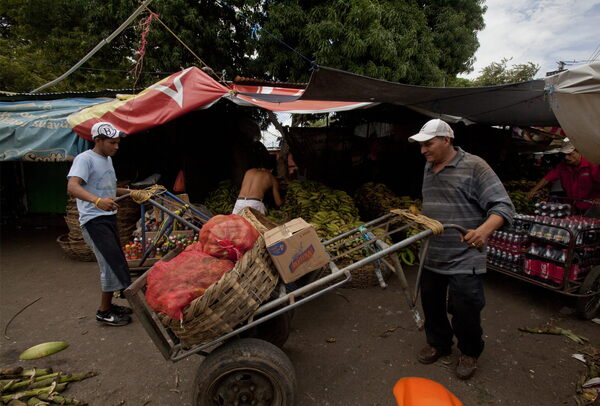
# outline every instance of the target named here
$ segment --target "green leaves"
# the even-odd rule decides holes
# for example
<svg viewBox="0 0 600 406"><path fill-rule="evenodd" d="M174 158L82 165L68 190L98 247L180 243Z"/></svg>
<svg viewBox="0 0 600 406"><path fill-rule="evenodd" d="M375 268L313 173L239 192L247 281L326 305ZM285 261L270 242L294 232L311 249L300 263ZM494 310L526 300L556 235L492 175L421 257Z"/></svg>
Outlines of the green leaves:
<svg viewBox="0 0 600 406"><path fill-rule="evenodd" d="M478 45L476 34L483 26L484 0L334 0L325 2L313 0L228 0L226 5L214 0L154 0L149 6L159 17L188 47L217 72L225 71L228 81L238 75L279 81L308 82L312 60L319 64L391 81L424 85L443 85L445 79L470 69ZM0 58L0 90L28 91L61 75L118 27L140 4L134 0L4 0L0 5L0 39L3 51ZM147 37L142 73L138 79L131 73L140 55L142 28L141 24L149 15L145 13L71 76L48 91L119 88L147 86L165 75L193 65L203 65L158 20L152 21ZM291 51L280 40L298 52ZM253 35L258 25L263 28Z"/></svg>
<svg viewBox="0 0 600 406"><path fill-rule="evenodd" d="M529 62L525 64L514 64L509 69L508 62L513 58L502 58L500 62L493 62L481 70L481 75L473 81L473 85L478 86L484 86L511 83L528 81L533 79L540 67L539 65L532 62Z"/></svg>

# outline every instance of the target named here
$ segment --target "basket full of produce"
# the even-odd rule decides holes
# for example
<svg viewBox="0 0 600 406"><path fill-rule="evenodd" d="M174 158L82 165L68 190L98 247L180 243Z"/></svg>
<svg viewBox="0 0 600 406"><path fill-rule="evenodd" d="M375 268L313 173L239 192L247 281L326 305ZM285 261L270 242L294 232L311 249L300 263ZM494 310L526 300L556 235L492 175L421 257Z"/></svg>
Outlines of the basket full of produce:
<svg viewBox="0 0 600 406"><path fill-rule="evenodd" d="M273 265L262 236L253 225L241 216L233 215L219 215L212 218L200 230L198 242L189 246L174 258L168 261L160 261L148 271L146 294L146 302L157 314L162 323L171 329L180 340L184 347L208 342L232 331L238 325L249 318L262 303L269 298L277 283L279 276Z"/></svg>

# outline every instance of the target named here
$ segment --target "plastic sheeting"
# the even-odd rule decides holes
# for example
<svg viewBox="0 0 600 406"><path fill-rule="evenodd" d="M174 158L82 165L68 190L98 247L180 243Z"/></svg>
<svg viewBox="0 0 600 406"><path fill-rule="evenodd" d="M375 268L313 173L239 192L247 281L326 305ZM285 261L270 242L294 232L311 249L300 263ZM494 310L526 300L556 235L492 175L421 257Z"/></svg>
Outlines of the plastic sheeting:
<svg viewBox="0 0 600 406"><path fill-rule="evenodd" d="M546 78L546 89L549 94L550 104L562 128L579 152L592 163L600 164L600 62L593 63L574 68Z"/></svg>
<svg viewBox="0 0 600 406"><path fill-rule="evenodd" d="M72 98L66 99L39 101L7 102L0 102L0 161L72 161L75 156L89 148L89 143L76 135L67 122L66 117L70 114L88 106L104 102L105 99Z"/></svg>

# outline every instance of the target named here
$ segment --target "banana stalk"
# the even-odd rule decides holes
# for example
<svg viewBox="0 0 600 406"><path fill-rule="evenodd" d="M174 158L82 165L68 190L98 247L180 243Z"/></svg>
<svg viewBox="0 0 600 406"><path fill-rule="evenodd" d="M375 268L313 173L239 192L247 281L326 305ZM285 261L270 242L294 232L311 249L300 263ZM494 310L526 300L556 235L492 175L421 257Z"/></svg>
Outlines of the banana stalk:
<svg viewBox="0 0 600 406"><path fill-rule="evenodd" d="M34 369L23 370L22 374L20 375L31 377L37 377L45 375L52 374L53 372L52 368L32 368Z"/></svg>
<svg viewBox="0 0 600 406"><path fill-rule="evenodd" d="M49 401L61 405L69 405L86 406L87 404L86 402L80 401L76 399L61 397L63 396L56 395L40 394L38 398L45 401Z"/></svg>
<svg viewBox="0 0 600 406"><path fill-rule="evenodd" d="M67 374L55 373L38 377L33 380L30 379L13 384L7 389L3 389L3 392L13 392L17 390L42 388L51 385L55 381L58 383L63 383L80 381L97 375L93 372L89 372L85 374Z"/></svg>
<svg viewBox="0 0 600 406"><path fill-rule="evenodd" d="M28 406L27 404L17 399L12 399L8 404L8 406Z"/></svg>
<svg viewBox="0 0 600 406"><path fill-rule="evenodd" d="M4 395L0 396L0 401L6 403L16 399L24 399L29 398L34 396L38 396L45 393L52 393L56 392L60 393L66 389L67 383L57 384L53 383L53 384L47 387L28 390L22 392L18 392L14 394Z"/></svg>
<svg viewBox="0 0 600 406"><path fill-rule="evenodd" d="M11 367L5 368L0 369L0 377L2 377L6 375L19 375L23 372L23 368L19 366L15 367Z"/></svg>
<svg viewBox="0 0 600 406"><path fill-rule="evenodd" d="M35 397L30 397L27 403L27 406L45 406L50 405L50 403L43 401Z"/></svg>

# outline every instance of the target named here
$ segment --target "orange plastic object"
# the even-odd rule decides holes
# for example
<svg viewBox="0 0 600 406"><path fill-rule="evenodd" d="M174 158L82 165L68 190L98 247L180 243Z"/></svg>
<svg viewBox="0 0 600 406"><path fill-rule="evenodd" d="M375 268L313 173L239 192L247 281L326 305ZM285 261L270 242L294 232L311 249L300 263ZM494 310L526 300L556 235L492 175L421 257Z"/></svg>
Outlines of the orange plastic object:
<svg viewBox="0 0 600 406"><path fill-rule="evenodd" d="M424 378L412 377L399 379L393 388L393 392L398 406L463 406L463 403L450 392L445 387L438 383Z"/></svg>

